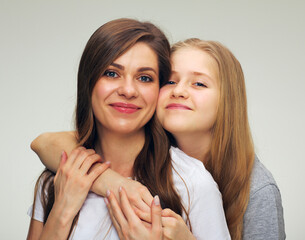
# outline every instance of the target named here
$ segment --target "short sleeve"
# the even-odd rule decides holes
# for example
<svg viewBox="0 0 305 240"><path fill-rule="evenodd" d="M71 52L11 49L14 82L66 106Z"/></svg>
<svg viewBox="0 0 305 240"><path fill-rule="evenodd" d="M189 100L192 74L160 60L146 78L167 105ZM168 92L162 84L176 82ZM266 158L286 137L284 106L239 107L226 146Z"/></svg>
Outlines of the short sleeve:
<svg viewBox="0 0 305 240"><path fill-rule="evenodd" d="M283 211L280 193L276 185L272 184L269 184L260 189L253 194L250 199L244 218L244 223L243 240L251 240L253 239L258 240L280 240L285 239L284 223L283 216Z"/></svg>
<svg viewBox="0 0 305 240"><path fill-rule="evenodd" d="M34 219L38 221L43 222L44 218L44 213L41 196L42 180L39 181L38 189L35 200L35 205L34 207L34 203L30 206L27 212L28 215ZM33 208L34 210L34 215L33 212Z"/></svg>

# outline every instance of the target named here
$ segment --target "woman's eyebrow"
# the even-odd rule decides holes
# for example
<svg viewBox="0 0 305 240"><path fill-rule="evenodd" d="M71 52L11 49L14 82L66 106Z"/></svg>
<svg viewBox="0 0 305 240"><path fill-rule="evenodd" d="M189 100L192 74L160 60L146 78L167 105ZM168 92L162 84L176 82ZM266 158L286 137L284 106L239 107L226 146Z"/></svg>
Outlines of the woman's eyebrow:
<svg viewBox="0 0 305 240"><path fill-rule="evenodd" d="M138 72L151 71L155 73L156 74L157 74L156 70L154 68L148 67L142 67L138 69Z"/></svg>
<svg viewBox="0 0 305 240"><path fill-rule="evenodd" d="M119 64L115 63L111 63L110 66L111 66L121 69L119 70L124 70L125 68L125 67Z"/></svg>
<svg viewBox="0 0 305 240"><path fill-rule="evenodd" d="M154 72L156 75L157 73L157 72L154 68L150 67L140 67L140 68L136 70L139 72L151 71ZM117 63L112 63L109 65L117 68L121 70L125 70L125 67L124 66Z"/></svg>

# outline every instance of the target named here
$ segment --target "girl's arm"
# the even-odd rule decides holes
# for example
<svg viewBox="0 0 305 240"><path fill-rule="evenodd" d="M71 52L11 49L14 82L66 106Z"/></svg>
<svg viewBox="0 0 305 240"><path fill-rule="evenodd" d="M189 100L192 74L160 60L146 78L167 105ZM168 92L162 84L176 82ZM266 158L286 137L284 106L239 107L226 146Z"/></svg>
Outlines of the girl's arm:
<svg viewBox="0 0 305 240"><path fill-rule="evenodd" d="M97 194L105 197L108 189L110 189L116 196L119 200L119 194L118 190L121 185L126 189L129 200L133 206L145 212L150 213L150 206L153 198L147 188L138 182L133 180L128 179L122 176L111 169L108 169L96 179L92 186L91 190ZM37 154L42 162L46 167L52 171L56 172L58 168L61 154L63 150L67 152L70 156L71 151L77 147L78 145L76 138L76 133L71 131L71 132L44 133L39 136L31 143L31 147L33 151Z"/></svg>

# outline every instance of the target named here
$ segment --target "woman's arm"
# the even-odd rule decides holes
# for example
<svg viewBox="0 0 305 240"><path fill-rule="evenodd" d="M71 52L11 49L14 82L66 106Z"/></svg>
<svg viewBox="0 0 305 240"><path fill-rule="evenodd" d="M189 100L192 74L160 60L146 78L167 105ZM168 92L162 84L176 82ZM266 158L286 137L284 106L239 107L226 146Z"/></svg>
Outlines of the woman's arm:
<svg viewBox="0 0 305 240"><path fill-rule="evenodd" d="M54 190L55 200L44 227L42 222L36 221L32 217L28 235L28 239L67 239L74 218L79 211L85 201L91 186L94 181L105 169L109 167L109 164L103 164L99 163L101 159L93 150L87 150L83 148L78 148L72 152L68 159L66 153L62 154L60 165L58 170L54 178ZM39 195L35 204L39 204L38 208L40 213L42 209L41 197ZM40 183L40 192L42 191ZM91 167L95 164L94 168ZM34 211L34 216L36 216Z"/></svg>
<svg viewBox="0 0 305 240"><path fill-rule="evenodd" d="M118 190L121 185L126 189L129 200L133 206L145 212L150 213L150 204L153 198L147 188L138 182L121 176L121 175L110 169L107 169L104 173L99 176L93 184L91 190L97 194L105 197L108 189L110 189L119 199L119 194ZM63 150L70 154L73 149L77 147L76 132L57 132L55 133L44 133L39 136L32 142L31 147L34 152L38 155L42 162L46 167L52 171L56 172L59 165L60 159L61 154Z"/></svg>

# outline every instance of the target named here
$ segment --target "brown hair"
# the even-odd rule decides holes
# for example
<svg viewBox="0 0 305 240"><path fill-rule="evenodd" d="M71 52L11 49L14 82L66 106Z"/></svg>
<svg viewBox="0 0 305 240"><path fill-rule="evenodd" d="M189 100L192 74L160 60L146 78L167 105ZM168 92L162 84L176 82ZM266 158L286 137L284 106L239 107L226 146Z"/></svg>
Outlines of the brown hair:
<svg viewBox="0 0 305 240"><path fill-rule="evenodd" d="M92 91L97 81L102 75L108 66L115 60L138 42L144 42L158 55L159 78L160 86L164 85L171 73L170 54L170 46L166 37L159 28L148 22L142 22L131 19L118 19L106 23L95 31L88 41L81 58L78 73L77 105L76 106L76 126L79 144L93 149L98 138L95 123L95 119L91 104L91 99ZM180 198L173 186L172 173L172 167L170 159L169 150L170 145L166 135L155 115L145 126L145 141L144 146L135 160L133 169L135 178L145 185L153 195L159 194L163 207L168 207L177 213L181 215L183 208ZM47 187L48 197L44 196L45 202L45 221L54 203L53 180ZM48 170L45 174L47 179L52 179ZM42 189L42 195L46 191ZM48 185L42 184L46 187Z"/></svg>
<svg viewBox="0 0 305 240"><path fill-rule="evenodd" d="M216 61L218 68L219 89L220 93L218 110L216 120L212 130L212 138L211 147L207 161L205 162L205 166L212 175L218 185L223 197L223 204L228 226L232 239L237 240L242 239L243 217L247 207L249 199L251 173L254 161L254 148L248 121L246 91L243 72L240 63L230 51L226 47L219 43L214 41L208 41L192 38L175 44L172 48L172 53L186 47L193 48L206 52Z"/></svg>

